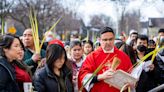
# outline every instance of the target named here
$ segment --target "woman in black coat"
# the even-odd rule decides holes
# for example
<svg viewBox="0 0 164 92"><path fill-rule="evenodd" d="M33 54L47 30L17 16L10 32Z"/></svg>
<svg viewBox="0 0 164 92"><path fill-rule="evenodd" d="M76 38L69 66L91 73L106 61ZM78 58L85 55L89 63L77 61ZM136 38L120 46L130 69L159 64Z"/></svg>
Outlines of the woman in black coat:
<svg viewBox="0 0 164 92"><path fill-rule="evenodd" d="M0 78L0 92L19 92L19 88L16 82L15 70L12 64L14 61L15 60L19 57L19 54L22 50L21 43L20 45L20 40L19 38L15 36L10 34L6 34L6 35L0 37L0 75L1 73Z"/></svg>
<svg viewBox="0 0 164 92"><path fill-rule="evenodd" d="M34 78L34 87L37 92L73 92L72 77L72 73L70 69L66 67L67 57L66 52L63 46L65 45L57 44L56 43L54 44L49 45L46 51L46 65L42 68L36 71Z"/></svg>

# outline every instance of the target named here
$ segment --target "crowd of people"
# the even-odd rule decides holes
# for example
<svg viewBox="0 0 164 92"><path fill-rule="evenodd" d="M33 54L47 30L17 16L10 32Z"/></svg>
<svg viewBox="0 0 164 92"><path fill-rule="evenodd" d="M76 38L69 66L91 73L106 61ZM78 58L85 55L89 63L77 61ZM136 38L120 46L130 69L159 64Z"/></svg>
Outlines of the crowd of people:
<svg viewBox="0 0 164 92"><path fill-rule="evenodd" d="M118 92L121 90L105 82L105 80L112 78L114 73L118 70L121 70L130 74L131 74L132 67L137 67L136 64L144 59L144 62L153 62L146 66L144 64L142 67L141 73L137 79L136 85L128 83L128 85L131 89L131 92L146 92L160 85L164 84L164 29L160 29L158 32L158 37L150 38L146 35L140 34L134 30L130 31L128 38L121 34L119 38L116 38L113 29L109 27L105 27L100 30L100 39L94 43L91 40L87 39L81 41L76 37L72 36L69 42L65 42L55 38L53 32L45 34L46 39L40 51L40 53L36 53L36 49L34 45L34 41L31 28L26 29L23 33L22 38L12 34L5 34L0 36L0 74L2 74L0 77L0 92L25 92L25 83L31 83L33 87L30 92L36 91L37 92L105 92L103 91L112 92ZM152 55L146 58L144 56L150 53L155 50L157 51L155 57ZM119 62L117 67L113 69L112 64L116 58Z"/></svg>

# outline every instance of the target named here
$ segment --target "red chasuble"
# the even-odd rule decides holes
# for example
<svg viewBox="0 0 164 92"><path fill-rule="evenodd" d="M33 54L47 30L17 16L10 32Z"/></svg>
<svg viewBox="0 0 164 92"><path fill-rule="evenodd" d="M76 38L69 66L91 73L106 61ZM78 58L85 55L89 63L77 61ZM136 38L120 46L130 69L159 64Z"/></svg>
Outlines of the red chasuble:
<svg viewBox="0 0 164 92"><path fill-rule="evenodd" d="M78 83L79 89L81 88L83 79L86 75L86 74L90 74L94 72L100 64L101 64L108 54L110 54L108 58L107 58L105 62L107 62L112 57L115 55L116 55L116 57L120 59L121 62L120 63L116 70L120 69L126 72L128 72L129 68L133 67L132 66L132 64L129 57L123 52L119 50L115 47L114 48L114 52L112 53L104 53L101 47L99 48L95 51L88 55L81 68L79 74L78 79ZM90 91L91 92L119 92L119 90L111 86L103 81L98 81L100 82L94 83L94 84ZM105 71L107 69L106 66L102 66L104 67L98 72L98 74L102 74L104 70ZM112 59L110 63L112 63L113 60Z"/></svg>

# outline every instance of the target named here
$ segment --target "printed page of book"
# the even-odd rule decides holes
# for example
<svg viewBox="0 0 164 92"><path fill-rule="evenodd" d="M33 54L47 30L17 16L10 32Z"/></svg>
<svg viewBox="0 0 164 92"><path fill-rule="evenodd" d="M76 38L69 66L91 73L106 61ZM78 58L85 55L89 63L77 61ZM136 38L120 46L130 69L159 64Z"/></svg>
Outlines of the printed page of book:
<svg viewBox="0 0 164 92"><path fill-rule="evenodd" d="M115 87L116 88L120 90L125 84L129 83L135 85L136 85L136 83L138 80L137 79L133 77L129 74L121 70L117 70L113 75L113 77L109 79L104 80L104 82L110 85Z"/></svg>

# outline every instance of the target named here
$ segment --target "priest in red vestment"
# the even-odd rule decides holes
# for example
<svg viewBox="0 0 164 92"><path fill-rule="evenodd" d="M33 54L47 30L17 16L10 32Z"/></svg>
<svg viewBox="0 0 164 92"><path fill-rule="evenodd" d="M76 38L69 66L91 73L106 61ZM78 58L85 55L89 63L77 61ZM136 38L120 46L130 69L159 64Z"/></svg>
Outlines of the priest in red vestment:
<svg viewBox="0 0 164 92"><path fill-rule="evenodd" d="M114 56L116 56L120 61L120 63L116 69L116 70L120 69L126 72L128 72L129 68L133 67L132 66L132 64L128 56L123 52L117 49L114 45L115 33L114 35L113 29L109 27L106 27L102 29L100 35L100 42L101 46L96 50L92 52L92 53L88 55L81 68L78 77L78 82L79 90L91 76L93 73L97 68L104 60L105 58L105 62L109 62L109 66L108 67L108 63L104 65L103 66L102 68L85 86L83 90L85 92L85 91L92 92L119 92L120 90L104 82L105 79L111 78L113 73L110 72L114 72L109 67L113 60L109 60Z"/></svg>

